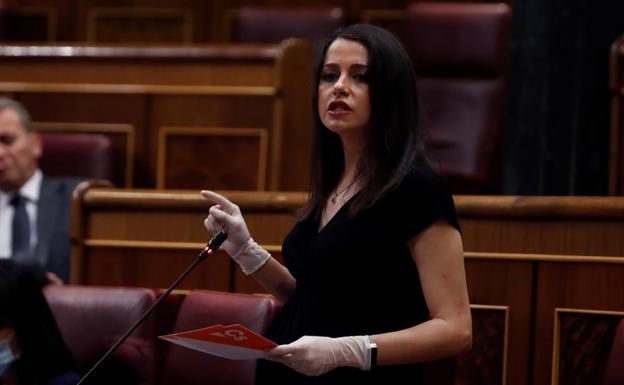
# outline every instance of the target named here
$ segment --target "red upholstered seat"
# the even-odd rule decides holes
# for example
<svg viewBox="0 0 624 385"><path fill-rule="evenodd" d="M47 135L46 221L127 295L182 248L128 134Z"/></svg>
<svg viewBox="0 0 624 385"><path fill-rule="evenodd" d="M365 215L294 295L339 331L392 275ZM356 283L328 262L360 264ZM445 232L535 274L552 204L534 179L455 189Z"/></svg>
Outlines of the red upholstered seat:
<svg viewBox="0 0 624 385"><path fill-rule="evenodd" d="M275 8L253 7L243 7L237 13L232 25L232 40L236 42L259 43L278 43L283 40L292 37L310 40L315 44L338 28L345 25L345 18L342 9L337 7L291 7Z"/></svg>
<svg viewBox="0 0 624 385"><path fill-rule="evenodd" d="M62 334L81 371L85 372L108 350L127 329L134 322L155 302L154 290L139 288L90 287L72 286L47 286L44 292ZM95 383L102 383L104 377L118 384L131 383L150 385L154 383L156 333L154 318L148 318L113 355L111 360L105 363L103 371L93 373L101 380Z"/></svg>
<svg viewBox="0 0 624 385"><path fill-rule="evenodd" d="M619 385L624 384L624 318L619 324L616 333L611 350L607 364L607 367L605 373L603 385Z"/></svg>
<svg viewBox="0 0 624 385"><path fill-rule="evenodd" d="M504 4L419 2L408 7L406 26L406 47L415 63L419 86L422 119L434 162L438 163L450 186L453 193L494 193L498 191L500 182L501 151L506 105L507 77L507 64L510 23L510 8Z"/></svg>
<svg viewBox="0 0 624 385"><path fill-rule="evenodd" d="M111 181L115 180L114 154L111 140L103 134L73 134L41 133L43 144L43 152L39 163L45 175L53 176L69 176L90 179L102 179Z"/></svg>
<svg viewBox="0 0 624 385"><path fill-rule="evenodd" d="M187 295L180 309L175 326L175 332L185 331L210 326L214 324L228 324L239 323L261 334L265 331L277 310L277 303L273 298L265 296L200 290L195 290ZM196 385L204 384L219 385L253 385L255 376L255 360L249 360L236 361L224 359L177 346L172 345L169 350L164 369L163 384L171 385L175 384Z"/></svg>

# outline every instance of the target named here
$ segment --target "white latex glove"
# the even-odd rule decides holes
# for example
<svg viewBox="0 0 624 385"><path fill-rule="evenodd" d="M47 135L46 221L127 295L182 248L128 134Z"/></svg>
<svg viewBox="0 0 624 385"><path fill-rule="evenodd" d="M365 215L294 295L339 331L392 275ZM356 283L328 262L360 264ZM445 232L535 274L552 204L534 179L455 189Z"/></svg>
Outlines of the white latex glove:
<svg viewBox="0 0 624 385"><path fill-rule="evenodd" d="M210 191L202 190L201 195L208 200L217 203L209 209L209 214L204 223L206 229L214 234L222 230L229 235L221 247L234 261L238 263L244 273L248 275L253 273L263 266L270 259L270 254L256 243L251 237L244 220L239 207L224 197L214 192Z"/></svg>
<svg viewBox="0 0 624 385"><path fill-rule="evenodd" d="M298 372L310 376L319 376L339 367L347 366L354 367L364 370L370 370L371 361L368 336L357 336L336 338L312 336L304 336L288 345L280 345L265 352L267 359L283 363Z"/></svg>

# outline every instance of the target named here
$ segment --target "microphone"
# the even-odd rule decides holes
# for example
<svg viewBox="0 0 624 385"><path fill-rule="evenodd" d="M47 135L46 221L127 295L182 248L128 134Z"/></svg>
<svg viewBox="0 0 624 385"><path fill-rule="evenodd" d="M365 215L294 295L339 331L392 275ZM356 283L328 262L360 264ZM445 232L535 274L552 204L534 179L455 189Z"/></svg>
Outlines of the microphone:
<svg viewBox="0 0 624 385"><path fill-rule="evenodd" d="M116 350L153 311L159 304L163 300L169 296L170 294L189 273L201 262L218 249L228 237L227 233L223 231L219 231L208 243L206 247L201 251L193 263L187 267L187 268L156 301L152 306L143 313L135 323L131 325L123 335L117 341L91 368L85 375L84 374L76 385L81 385L101 364L104 361Z"/></svg>
<svg viewBox="0 0 624 385"><path fill-rule="evenodd" d="M213 236L213 237L208 243L206 247L202 250L198 256L198 259L202 260L206 258L208 255L212 255L215 251L219 249L222 244L224 243L228 236L227 233L222 230Z"/></svg>

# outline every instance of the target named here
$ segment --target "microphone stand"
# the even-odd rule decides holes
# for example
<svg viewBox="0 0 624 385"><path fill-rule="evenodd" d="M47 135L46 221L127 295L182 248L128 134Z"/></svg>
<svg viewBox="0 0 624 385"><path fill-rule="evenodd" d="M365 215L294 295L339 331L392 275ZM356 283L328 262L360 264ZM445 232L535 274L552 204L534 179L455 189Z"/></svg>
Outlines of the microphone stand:
<svg viewBox="0 0 624 385"><path fill-rule="evenodd" d="M176 288L197 265L218 249L227 238L227 233L220 231L211 239L207 245L199 254L195 260L171 285L145 313L136 321L131 325L123 335L91 368L80 380L76 385L81 385L99 366L104 361L115 351L153 311L159 304L163 300L169 296L172 291Z"/></svg>

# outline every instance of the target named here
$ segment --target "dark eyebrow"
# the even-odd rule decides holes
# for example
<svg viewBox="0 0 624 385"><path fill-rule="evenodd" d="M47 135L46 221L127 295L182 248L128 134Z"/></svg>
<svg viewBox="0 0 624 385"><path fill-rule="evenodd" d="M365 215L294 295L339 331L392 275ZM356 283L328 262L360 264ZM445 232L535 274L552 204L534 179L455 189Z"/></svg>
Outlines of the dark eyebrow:
<svg viewBox="0 0 624 385"><path fill-rule="evenodd" d="M351 69L359 69L368 70L368 65L362 64L353 64L351 67Z"/></svg>
<svg viewBox="0 0 624 385"><path fill-rule="evenodd" d="M368 70L368 65L364 64L355 63L350 66L350 69L362 70L360 69ZM329 67L330 68L340 67L339 66L339 65L335 63L327 63L323 65L323 67L324 69Z"/></svg>

